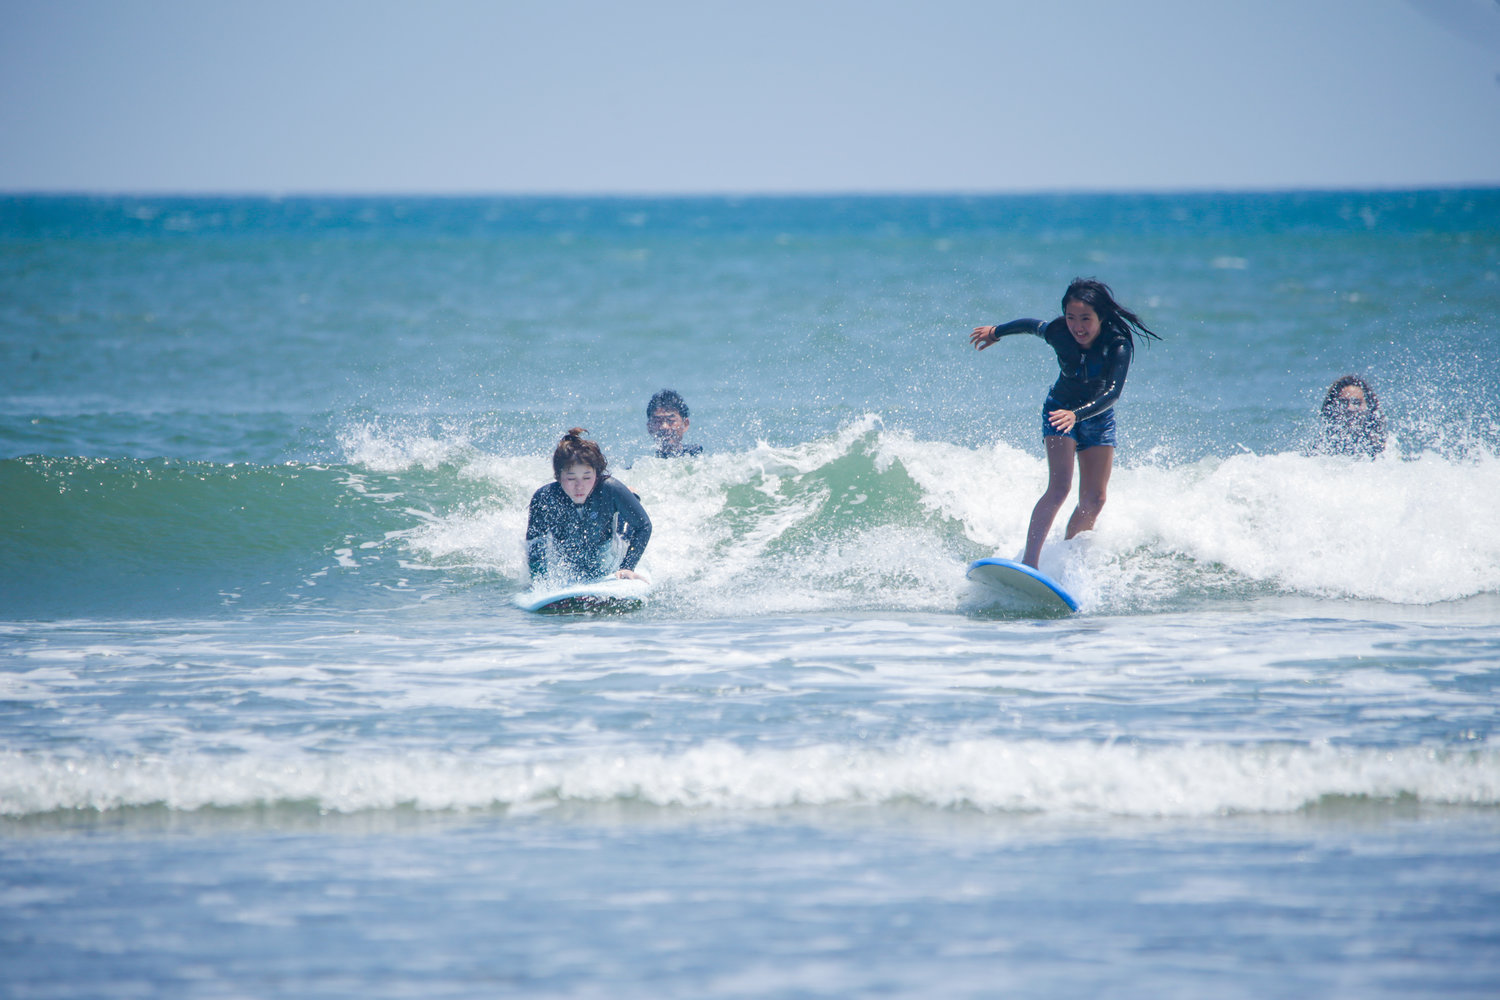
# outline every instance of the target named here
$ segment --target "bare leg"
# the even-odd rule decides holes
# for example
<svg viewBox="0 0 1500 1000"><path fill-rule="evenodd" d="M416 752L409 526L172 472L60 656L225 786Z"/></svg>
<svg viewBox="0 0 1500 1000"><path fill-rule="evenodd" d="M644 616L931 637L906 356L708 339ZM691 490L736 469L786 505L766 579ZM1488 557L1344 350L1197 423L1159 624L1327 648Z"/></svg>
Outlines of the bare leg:
<svg viewBox="0 0 1500 1000"><path fill-rule="evenodd" d="M1037 569L1042 547L1058 511L1068 498L1072 485L1072 473L1077 444L1069 436L1046 436L1043 441L1048 462L1049 478L1046 490L1033 509L1027 535L1025 552L1022 562Z"/></svg>
<svg viewBox="0 0 1500 1000"><path fill-rule="evenodd" d="M1065 537L1070 539L1082 532L1092 530L1106 499L1108 482L1111 475L1115 448L1111 446L1095 446L1076 452L1080 475L1079 496L1078 503L1069 520Z"/></svg>

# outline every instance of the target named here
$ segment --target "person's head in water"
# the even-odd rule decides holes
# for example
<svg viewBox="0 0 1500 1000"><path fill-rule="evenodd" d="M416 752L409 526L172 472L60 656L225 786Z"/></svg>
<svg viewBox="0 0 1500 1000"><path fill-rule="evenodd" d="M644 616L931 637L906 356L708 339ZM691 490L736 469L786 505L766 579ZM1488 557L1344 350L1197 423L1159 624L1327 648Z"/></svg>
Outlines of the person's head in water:
<svg viewBox="0 0 1500 1000"><path fill-rule="evenodd" d="M671 389L662 389L653 395L648 403L646 411L648 432L657 444L658 454L663 457L670 457L684 453L683 437L689 426L690 410L680 394Z"/></svg>
<svg viewBox="0 0 1500 1000"><path fill-rule="evenodd" d="M1359 376L1350 374L1337 379L1326 392L1322 406L1322 412L1325 420L1337 420L1379 411L1379 401L1373 389L1367 381Z"/></svg>
<svg viewBox="0 0 1500 1000"><path fill-rule="evenodd" d="M1133 342L1133 334L1138 333L1151 339L1161 339L1146 326L1136 314L1118 303L1107 285L1093 278L1075 278L1063 295L1061 304L1064 318L1069 331L1080 347L1087 349L1094 343L1102 332L1108 331L1113 335L1122 335Z"/></svg>
<svg viewBox="0 0 1500 1000"><path fill-rule="evenodd" d="M564 491L575 504L585 503L600 481L607 477L607 461L597 443L584 437L589 432L582 428L572 428L562 438L554 450L553 465L555 478Z"/></svg>
<svg viewBox="0 0 1500 1000"><path fill-rule="evenodd" d="M1385 426L1378 397L1368 382L1360 376L1350 374L1337 379L1326 392L1321 408L1323 423L1322 450L1328 453L1376 456L1384 449Z"/></svg>

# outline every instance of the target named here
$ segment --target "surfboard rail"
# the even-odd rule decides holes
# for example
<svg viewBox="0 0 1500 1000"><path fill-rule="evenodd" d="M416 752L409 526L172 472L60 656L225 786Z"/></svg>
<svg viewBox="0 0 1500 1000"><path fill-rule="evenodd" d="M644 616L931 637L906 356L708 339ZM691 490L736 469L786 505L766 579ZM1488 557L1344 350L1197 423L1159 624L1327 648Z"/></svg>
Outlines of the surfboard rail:
<svg viewBox="0 0 1500 1000"><path fill-rule="evenodd" d="M1059 583L1040 571L1023 563L997 557L988 557L971 562L965 577L1002 593L1019 603L1027 603L1052 613L1072 613L1078 611L1079 603Z"/></svg>
<svg viewBox="0 0 1500 1000"><path fill-rule="evenodd" d="M514 594L513 602L519 609L530 612L562 614L569 613L602 613L632 611L644 605L652 590L652 584L646 579L621 579L612 577L601 580L578 583L562 587L534 588Z"/></svg>

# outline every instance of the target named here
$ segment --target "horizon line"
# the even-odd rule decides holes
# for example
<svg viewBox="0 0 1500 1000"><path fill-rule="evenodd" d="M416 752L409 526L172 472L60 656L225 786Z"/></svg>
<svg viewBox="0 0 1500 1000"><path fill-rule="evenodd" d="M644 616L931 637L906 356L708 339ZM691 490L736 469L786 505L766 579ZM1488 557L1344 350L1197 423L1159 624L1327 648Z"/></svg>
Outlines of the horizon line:
<svg viewBox="0 0 1500 1000"><path fill-rule="evenodd" d="M1386 193L1428 193L1448 191L1500 191L1500 181L1488 181L1358 185L1338 184L1211 186L1204 185L986 189L979 188L763 189L715 189L674 191L651 189L550 190L540 189L478 189L466 190L394 189L342 190L332 188L258 189L212 188L0 188L0 197L161 198L209 198L281 200L321 198L370 199L408 198L464 200L493 198L670 200L954 197L961 198L1092 196Z"/></svg>

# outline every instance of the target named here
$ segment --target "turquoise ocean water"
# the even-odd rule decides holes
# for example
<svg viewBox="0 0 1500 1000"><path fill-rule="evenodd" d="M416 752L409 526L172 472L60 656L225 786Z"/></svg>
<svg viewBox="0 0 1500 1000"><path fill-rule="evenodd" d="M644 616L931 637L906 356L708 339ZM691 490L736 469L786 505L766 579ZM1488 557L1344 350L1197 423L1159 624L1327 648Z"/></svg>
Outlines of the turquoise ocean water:
<svg viewBox="0 0 1500 1000"><path fill-rule="evenodd" d="M0 197L0 996L617 997L1494 997L1500 984L1500 190L1280 194L594 199ZM1098 530L1064 543L1060 518L1042 565L1081 599L1082 613L1060 621L1016 618L963 580L968 560L1017 554L1044 477L1037 414L1056 365L1041 342L1017 337L977 355L966 342L973 325L1052 314L1074 275L1100 276L1165 339L1139 348L1119 413L1122 447ZM527 498L549 475L551 446L572 425L589 427L657 525L642 567L658 584L652 604L631 616L542 618L515 610ZM1349 371L1371 378L1390 421L1387 452L1373 463L1306 454L1323 390ZM644 403L665 385L688 398L701 459L650 458Z"/></svg>

